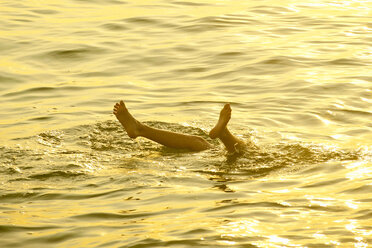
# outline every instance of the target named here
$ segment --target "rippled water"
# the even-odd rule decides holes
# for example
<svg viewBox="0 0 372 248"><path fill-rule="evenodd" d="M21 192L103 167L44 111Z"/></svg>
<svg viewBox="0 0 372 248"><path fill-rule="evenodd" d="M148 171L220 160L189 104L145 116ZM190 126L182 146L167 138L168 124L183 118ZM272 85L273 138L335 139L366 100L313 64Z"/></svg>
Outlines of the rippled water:
<svg viewBox="0 0 372 248"><path fill-rule="evenodd" d="M372 161L371 157L372 77L372 33L371 2L367 0L331 1L322 0L308 1L170 1L72 0L40 1L5 1L0 6L0 184L0 247L367 247L372 244ZM135 117L151 126L205 137L218 118L219 111L225 102L230 102L233 109L232 118L229 124L231 131L243 139L251 140L255 145L240 157L226 154L218 142L210 140L216 148L202 152L193 153L169 149L142 138L130 140L111 114L112 105L122 98Z"/></svg>

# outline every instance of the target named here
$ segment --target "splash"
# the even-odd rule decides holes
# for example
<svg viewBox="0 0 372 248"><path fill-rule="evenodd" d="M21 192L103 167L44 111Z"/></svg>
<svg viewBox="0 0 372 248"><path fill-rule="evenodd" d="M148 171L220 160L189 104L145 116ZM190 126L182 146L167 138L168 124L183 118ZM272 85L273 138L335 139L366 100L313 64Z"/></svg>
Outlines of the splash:
<svg viewBox="0 0 372 248"><path fill-rule="evenodd" d="M129 139L120 125L113 121L106 121L88 125L77 126L69 129L44 132L36 136L20 139L21 144L16 147L0 147L1 176L12 181L38 180L36 181L83 179L93 174L108 173L101 170L105 169L119 167L131 168L136 167L150 167L154 164L159 164L164 167L186 168L208 174L225 175L233 174L248 177L263 177L282 170L293 171L306 166L331 161L357 160L370 155L369 149L345 150L320 144L304 143L291 143L285 142L263 146L253 143L248 148L243 155L239 154L227 154L217 140L211 140L205 132L201 129L173 123L157 122L147 122L146 124L158 128L201 136L213 144L216 148L199 153L195 153L167 148L145 139L141 138L135 140Z"/></svg>

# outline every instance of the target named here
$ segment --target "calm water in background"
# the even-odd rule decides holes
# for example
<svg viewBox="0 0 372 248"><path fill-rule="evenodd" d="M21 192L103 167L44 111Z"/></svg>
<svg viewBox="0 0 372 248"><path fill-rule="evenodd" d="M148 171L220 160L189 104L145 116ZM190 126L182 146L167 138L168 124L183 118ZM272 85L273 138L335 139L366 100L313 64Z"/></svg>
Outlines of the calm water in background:
<svg viewBox="0 0 372 248"><path fill-rule="evenodd" d="M372 74L372 35L371 0L328 1L324 0L306 1L141 1L99 0L5 1L0 4L0 231L0 247L287 247L367 247L372 244L372 164L371 160ZM130 140L111 114L112 105L120 98L126 101L134 116L152 126L205 136L216 121L223 103L230 102L233 109L230 130L244 139L250 139L258 145L241 157L226 155L217 141L215 149L198 153L189 153L165 148L144 139Z"/></svg>

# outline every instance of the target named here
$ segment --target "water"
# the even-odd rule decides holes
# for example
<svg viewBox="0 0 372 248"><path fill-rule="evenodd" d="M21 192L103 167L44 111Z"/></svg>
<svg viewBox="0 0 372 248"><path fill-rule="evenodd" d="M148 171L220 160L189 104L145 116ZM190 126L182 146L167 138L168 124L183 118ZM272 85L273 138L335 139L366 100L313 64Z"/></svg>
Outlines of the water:
<svg viewBox="0 0 372 248"><path fill-rule="evenodd" d="M103 0L9 1L1 2L0 39L0 247L367 247L372 244L372 171L371 152L372 28L369 1L290 1L137 1ZM113 104L120 99L124 100L135 117L151 126L205 136L217 120L220 108L230 101L233 111L229 127L234 134L255 144L243 157L226 154L219 143L210 140L216 148L198 153L193 153L169 149L142 138L130 140L111 114Z"/></svg>

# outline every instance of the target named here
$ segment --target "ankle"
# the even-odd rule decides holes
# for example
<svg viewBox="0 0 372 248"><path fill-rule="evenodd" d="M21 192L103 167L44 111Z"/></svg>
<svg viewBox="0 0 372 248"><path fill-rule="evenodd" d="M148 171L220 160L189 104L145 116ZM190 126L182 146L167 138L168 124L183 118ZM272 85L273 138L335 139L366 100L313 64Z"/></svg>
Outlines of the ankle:
<svg viewBox="0 0 372 248"><path fill-rule="evenodd" d="M216 132L214 132L216 131L212 129L209 133L210 134L208 134L210 138L214 139L219 138L219 134Z"/></svg>
<svg viewBox="0 0 372 248"><path fill-rule="evenodd" d="M136 120L137 124L137 130L136 128L137 136L144 136L145 131L146 133L146 128L147 126Z"/></svg>

